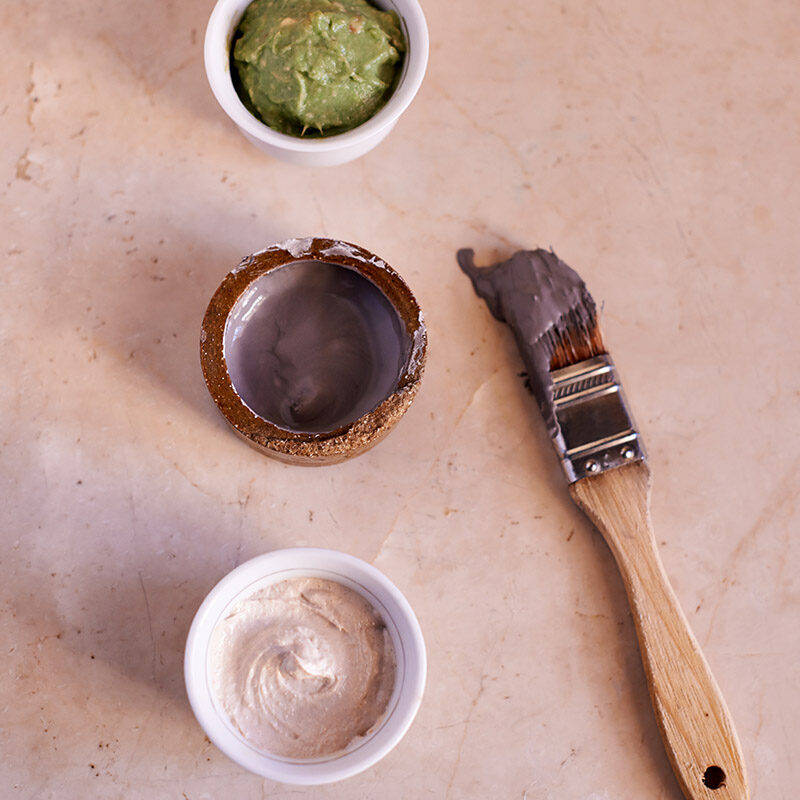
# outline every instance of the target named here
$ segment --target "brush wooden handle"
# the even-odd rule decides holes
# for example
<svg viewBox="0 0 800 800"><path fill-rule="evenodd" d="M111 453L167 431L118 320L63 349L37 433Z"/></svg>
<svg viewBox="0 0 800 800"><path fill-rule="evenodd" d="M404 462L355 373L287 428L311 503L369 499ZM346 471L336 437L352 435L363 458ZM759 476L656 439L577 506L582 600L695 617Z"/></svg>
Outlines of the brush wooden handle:
<svg viewBox="0 0 800 800"><path fill-rule="evenodd" d="M643 460L574 482L569 488L574 500L600 530L613 553L623 578L632 610L653 706L668 756L687 800L747 800L749 795L740 745L724 700L683 614L660 561L649 515L649 469Z"/></svg>

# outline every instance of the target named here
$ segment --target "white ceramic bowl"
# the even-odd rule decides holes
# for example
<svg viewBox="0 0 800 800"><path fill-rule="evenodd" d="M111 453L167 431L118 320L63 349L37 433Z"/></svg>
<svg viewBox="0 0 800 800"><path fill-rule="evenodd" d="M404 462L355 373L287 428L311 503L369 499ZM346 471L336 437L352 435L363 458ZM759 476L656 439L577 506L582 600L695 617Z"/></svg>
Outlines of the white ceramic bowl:
<svg viewBox="0 0 800 800"><path fill-rule="evenodd" d="M419 89L426 69L429 49L428 30L422 10L417 0L375 0L376 7L397 12L406 38L407 48L398 84L386 105L368 120L352 130L334 136L315 139L303 139L278 132L254 117L242 103L233 85L230 70L230 50L232 38L240 19L251 0L218 0L211 14L205 36L204 53L206 72L213 92L220 104L247 139L270 155L292 163L308 166L333 166L355 159L373 148L386 137Z"/></svg>
<svg viewBox="0 0 800 800"><path fill-rule="evenodd" d="M342 552L313 548L294 548L270 552L244 563L223 578L210 592L196 613L187 639L184 665L187 694L196 718L212 742L231 759L250 771L270 779L288 784L313 785L334 782L354 775L368 768L388 753L401 739L411 725L422 699L426 674L426 652L419 624L407 600L388 578L368 563ZM292 759L274 756L249 744L234 727L211 691L209 676L209 645L214 627L232 605L267 585L291 578L306 576L328 578L348 586L366 598L381 615L392 638L397 664L394 689L385 714L374 730L343 752L316 759Z"/></svg>

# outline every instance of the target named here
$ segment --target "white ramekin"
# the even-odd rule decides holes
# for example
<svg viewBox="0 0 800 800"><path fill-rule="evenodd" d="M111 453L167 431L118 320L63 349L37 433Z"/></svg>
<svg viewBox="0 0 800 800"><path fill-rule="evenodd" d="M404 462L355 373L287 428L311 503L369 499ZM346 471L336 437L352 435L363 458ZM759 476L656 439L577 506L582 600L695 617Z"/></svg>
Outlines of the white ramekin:
<svg viewBox="0 0 800 800"><path fill-rule="evenodd" d="M304 785L330 783L355 775L377 762L398 743L411 725L422 699L426 674L426 653L420 626L408 601L387 577L368 563L342 552L313 548L294 548L274 551L252 559L232 571L213 588L197 611L187 638L184 665L187 694L196 718L212 742L230 758L249 771L282 783ZM369 601L381 615L392 638L397 662L395 686L385 714L374 730L343 752L322 758L301 760L273 756L250 745L234 727L212 692L209 679L209 643L216 624L233 604L265 586L286 579L306 576L322 577L337 581L357 591Z"/></svg>
<svg viewBox="0 0 800 800"><path fill-rule="evenodd" d="M211 88L221 106L248 139L258 147L273 156L289 162L306 166L333 166L355 159L373 148L386 137L418 91L426 69L429 49L428 30L422 10L417 0L375 0L375 5L383 9L397 11L406 38L407 48L398 84L386 105L371 118L354 129L334 136L315 139L303 139L275 131L252 115L237 95L230 73L230 50L232 38L241 17L252 0L218 0L209 19L204 46L205 67Z"/></svg>

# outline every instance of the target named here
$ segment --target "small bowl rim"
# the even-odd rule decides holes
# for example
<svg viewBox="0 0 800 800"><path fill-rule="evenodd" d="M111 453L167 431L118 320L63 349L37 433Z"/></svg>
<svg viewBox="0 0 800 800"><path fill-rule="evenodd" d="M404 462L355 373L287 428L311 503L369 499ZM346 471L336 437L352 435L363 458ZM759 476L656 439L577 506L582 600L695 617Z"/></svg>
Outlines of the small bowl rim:
<svg viewBox="0 0 800 800"><path fill-rule="evenodd" d="M298 547L275 550L250 559L227 574L209 591L194 616L186 641L184 659L184 679L189 702L197 721L214 745L240 766L263 777L289 784L316 785L338 781L355 775L371 767L391 751L405 735L417 714L424 692L427 669L427 655L423 636L417 617L404 595L387 576L371 564L344 552L325 548ZM398 655L402 653L403 667L388 710L376 729L354 749L322 759L296 760L272 757L248 744L233 728L216 706L207 677L208 659L211 636L221 614L234 603L251 593L272 576L280 576L291 571L296 576L322 574L356 589L386 617Z"/></svg>
<svg viewBox="0 0 800 800"><path fill-rule="evenodd" d="M410 288L399 274L384 260L360 246L348 242L320 237L309 237L276 243L246 257L226 275L210 300L202 323L200 355L203 374L208 390L219 409L238 434L251 444L277 458L294 463L317 465L336 463L364 452L386 436L411 405L420 385L427 357L427 332L422 312ZM302 261L313 261L337 265L353 270L376 286L387 298L404 325L411 347L395 389L375 408L346 425L321 433L298 432L283 428L255 413L244 401L234 387L227 366L224 349L225 331L228 320L238 300L253 282L268 272Z"/></svg>
<svg viewBox="0 0 800 800"><path fill-rule="evenodd" d="M370 118L357 127L339 134L315 139L303 139L276 131L254 116L244 105L235 89L230 70L230 41L238 21L252 0L217 0L209 18L204 41L204 63L210 87L221 107L242 131L259 141L277 148L298 153L321 153L356 147L368 140L379 137L393 125L410 104L421 86L429 56L429 34L423 10L417 0L382 0L382 7L390 7L398 13L407 41L407 47L400 79L392 94L384 106Z"/></svg>

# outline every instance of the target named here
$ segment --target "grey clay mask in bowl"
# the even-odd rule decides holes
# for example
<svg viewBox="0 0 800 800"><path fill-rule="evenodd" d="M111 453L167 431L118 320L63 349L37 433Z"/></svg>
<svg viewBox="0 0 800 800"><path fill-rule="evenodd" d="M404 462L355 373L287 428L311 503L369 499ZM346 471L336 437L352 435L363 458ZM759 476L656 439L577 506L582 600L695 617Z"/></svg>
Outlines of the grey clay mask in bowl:
<svg viewBox="0 0 800 800"><path fill-rule="evenodd" d="M354 245L323 238L286 241L247 258L227 276L211 300L202 326L201 358L207 385L221 411L240 434L269 454L297 463L315 464L332 463L365 451L386 434L408 408L417 390L425 360L426 334L417 302L402 279L383 260Z"/></svg>
<svg viewBox="0 0 800 800"><path fill-rule="evenodd" d="M224 345L227 366L234 388L253 412L292 432L323 433L348 425L380 404L395 389L411 346L398 315L385 296L374 284L350 268L324 262L299 261L262 275L253 282L231 311L226 327Z"/></svg>

